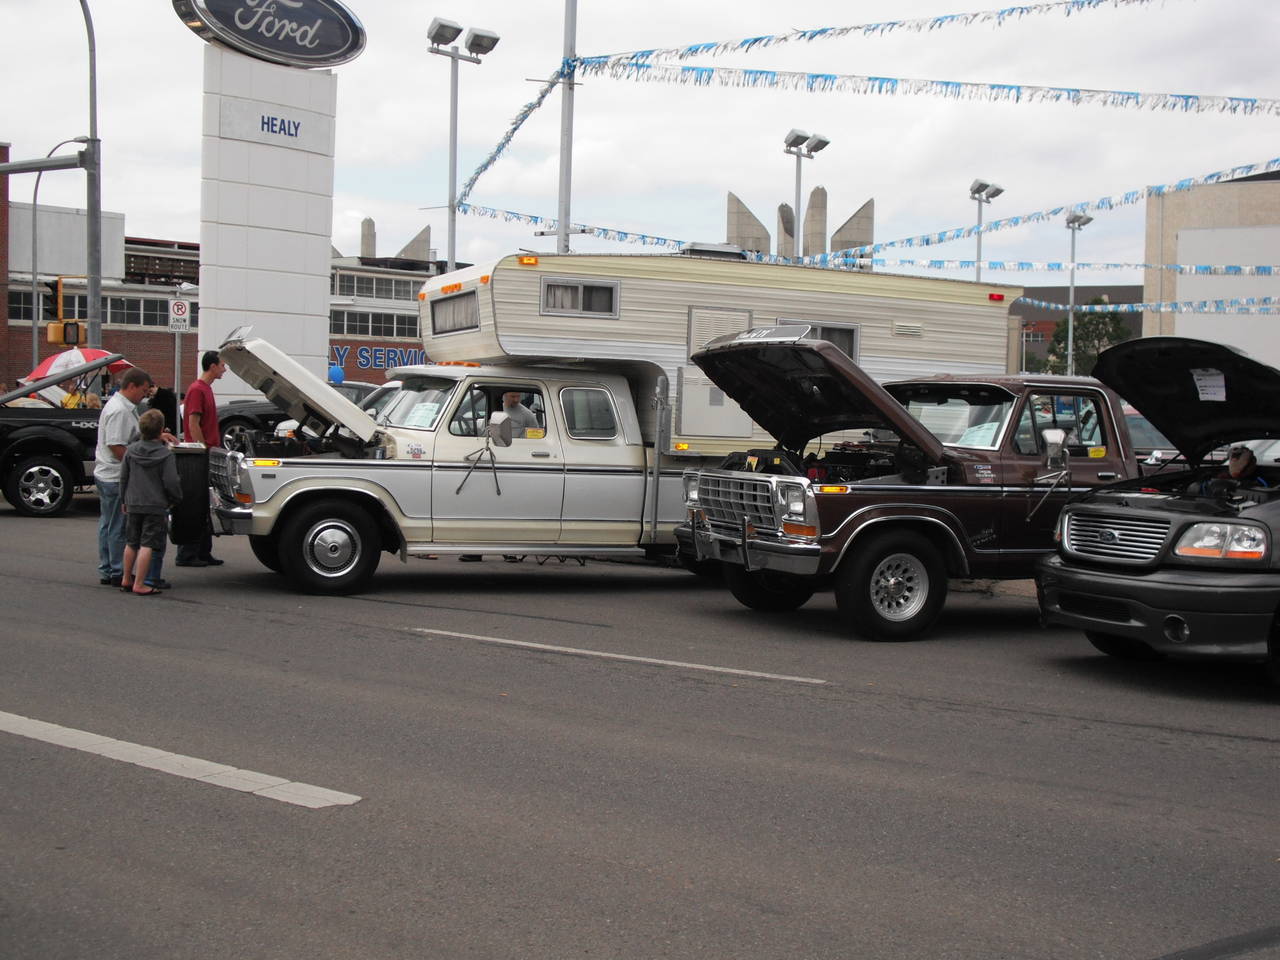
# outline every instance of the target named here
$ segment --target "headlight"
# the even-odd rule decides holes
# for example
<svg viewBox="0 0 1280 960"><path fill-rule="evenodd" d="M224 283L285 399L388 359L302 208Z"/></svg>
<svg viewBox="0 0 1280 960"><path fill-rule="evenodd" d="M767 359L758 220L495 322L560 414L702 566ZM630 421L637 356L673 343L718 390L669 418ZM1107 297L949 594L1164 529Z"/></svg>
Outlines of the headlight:
<svg viewBox="0 0 1280 960"><path fill-rule="evenodd" d="M696 504L698 499L698 475L695 473L685 473L683 476L683 483L685 500L687 504Z"/></svg>
<svg viewBox="0 0 1280 960"><path fill-rule="evenodd" d="M1175 556L1200 559L1253 560L1264 560L1267 550L1267 537L1264 529L1254 525L1212 522L1195 523L1183 533L1174 549Z"/></svg>
<svg viewBox="0 0 1280 960"><path fill-rule="evenodd" d="M797 516L803 516L805 512L805 489L802 485L793 483L779 483L776 487L776 494L779 505L783 507L788 515Z"/></svg>

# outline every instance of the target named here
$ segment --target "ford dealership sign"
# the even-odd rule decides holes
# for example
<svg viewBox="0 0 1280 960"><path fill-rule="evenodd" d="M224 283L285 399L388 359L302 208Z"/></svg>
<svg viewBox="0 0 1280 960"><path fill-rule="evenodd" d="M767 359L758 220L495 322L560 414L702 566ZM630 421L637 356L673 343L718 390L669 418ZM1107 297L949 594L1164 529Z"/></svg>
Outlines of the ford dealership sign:
<svg viewBox="0 0 1280 960"><path fill-rule="evenodd" d="M365 47L365 32L358 19L337 0L172 0L176 12L191 29L205 40L217 40L251 56L278 63L305 68L334 66L354 59Z"/></svg>

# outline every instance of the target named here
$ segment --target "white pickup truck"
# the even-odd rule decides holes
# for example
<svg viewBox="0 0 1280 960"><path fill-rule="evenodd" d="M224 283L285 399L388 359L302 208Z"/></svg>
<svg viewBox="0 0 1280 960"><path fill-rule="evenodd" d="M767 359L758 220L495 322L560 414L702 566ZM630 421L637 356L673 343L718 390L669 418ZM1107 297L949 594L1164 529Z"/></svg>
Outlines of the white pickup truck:
<svg viewBox="0 0 1280 960"><path fill-rule="evenodd" d="M256 558L306 592L350 592L365 586L384 552L402 557L488 554L530 556L675 556L674 526L685 518L680 472L701 460L664 461L670 418L662 373L645 374L635 365L595 361L563 366L440 364L396 368L389 375L403 382L395 399L373 419L277 348L240 330L224 343L220 354L232 371L323 440L305 455L279 456L267 445L245 452L214 449L210 457L213 524L217 535L248 535ZM642 402L659 408L642 419L663 436L645 436L636 409Z"/></svg>

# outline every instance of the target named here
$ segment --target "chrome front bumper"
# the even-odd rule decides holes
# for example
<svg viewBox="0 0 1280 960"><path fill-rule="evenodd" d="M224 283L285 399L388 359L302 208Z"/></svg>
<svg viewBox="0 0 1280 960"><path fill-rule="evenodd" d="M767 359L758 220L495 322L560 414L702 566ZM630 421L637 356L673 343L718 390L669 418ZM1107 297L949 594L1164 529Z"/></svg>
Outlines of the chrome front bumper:
<svg viewBox="0 0 1280 960"><path fill-rule="evenodd" d="M762 538L745 518L741 529L736 536L713 530L702 511L691 511L689 522L676 527L675 532L681 551L694 556L699 560L718 560L738 565L749 571L765 569L805 576L817 575L821 558L821 547L816 543Z"/></svg>
<svg viewBox="0 0 1280 960"><path fill-rule="evenodd" d="M233 535L247 535L251 533L253 516L251 507L227 501L221 497L214 488L210 488L210 510L212 530L216 536Z"/></svg>

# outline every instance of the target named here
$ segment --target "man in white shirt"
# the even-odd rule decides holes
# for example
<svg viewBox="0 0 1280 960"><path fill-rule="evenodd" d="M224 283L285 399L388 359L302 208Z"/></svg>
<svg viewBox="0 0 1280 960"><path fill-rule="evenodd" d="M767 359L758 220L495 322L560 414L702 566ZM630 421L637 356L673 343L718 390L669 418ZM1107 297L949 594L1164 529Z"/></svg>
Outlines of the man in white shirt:
<svg viewBox="0 0 1280 960"><path fill-rule="evenodd" d="M512 424L512 438L525 438L529 428L539 429L540 425L535 414L522 403L522 394L517 391L508 391L503 394L503 410Z"/></svg>
<svg viewBox="0 0 1280 960"><path fill-rule="evenodd" d="M121 464L127 445L139 436L137 404L147 396L152 385L152 379L145 371L133 366L124 373L120 387L104 406L99 420L94 475L100 506L98 533L99 574L101 584L119 586L122 577L125 530L124 515L121 508Z"/></svg>

